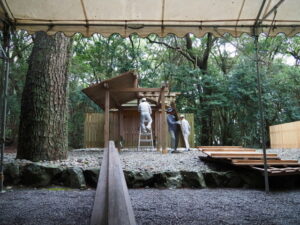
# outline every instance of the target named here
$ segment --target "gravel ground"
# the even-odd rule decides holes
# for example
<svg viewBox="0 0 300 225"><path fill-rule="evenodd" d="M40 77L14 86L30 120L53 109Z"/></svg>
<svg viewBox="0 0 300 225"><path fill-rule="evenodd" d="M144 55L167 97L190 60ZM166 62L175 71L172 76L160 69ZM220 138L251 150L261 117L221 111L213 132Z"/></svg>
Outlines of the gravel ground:
<svg viewBox="0 0 300 225"><path fill-rule="evenodd" d="M298 160L300 163L300 149L267 149L267 153L274 153L278 154L279 158L286 160L286 159L291 160ZM261 148L256 151L262 152Z"/></svg>
<svg viewBox="0 0 300 225"><path fill-rule="evenodd" d="M195 150L193 151L185 152L173 154L169 153L164 155L159 152L144 152L128 151L124 151L120 153L120 158L122 165L123 169L128 170L137 170L160 171L177 171L181 170L198 171L202 171L209 170L205 163L199 160L198 156L203 155L200 151ZM41 162L41 164L48 165L59 165L65 167L70 167L72 166L84 168L99 167L102 160L103 152L101 149L84 149L80 150L76 150L70 151L67 160L49 161ZM4 157L4 161L7 162L17 161L21 164L31 162L27 160L15 160L16 154L14 153L5 153Z"/></svg>
<svg viewBox="0 0 300 225"><path fill-rule="evenodd" d="M138 224L149 225L160 225L164 224L181 225L198 225L202 224L207 225L231 225L235 224L240 225L300 225L300 190L281 192L274 192L268 195L261 191L253 190L227 189L202 189L198 190L188 189L162 190L154 189L132 189L129 190L136 219ZM95 190L77 191L78 190L61 191L37 190L14 190L0 195L0 225L73 225L77 224L84 225L89 223Z"/></svg>
<svg viewBox="0 0 300 225"><path fill-rule="evenodd" d="M159 152L151 152L123 151L120 153L120 157L123 169L128 170L137 170L160 171L177 171L181 170L194 171L208 171L209 169L206 163L199 160L198 156L203 155L203 153L194 149L193 151L174 154L166 154L164 155ZM59 165L65 167L79 167L84 168L99 167L102 160L103 153L103 149L76 149L78 150L69 151L68 160L49 161L41 162L41 164L49 165ZM268 149L267 153L277 153L280 158L285 159L289 159L300 160L300 149ZM4 161L7 162L15 161L16 154L14 153L4 153ZM16 160L21 164L31 162L27 160ZM262 151L258 149L257 151Z"/></svg>

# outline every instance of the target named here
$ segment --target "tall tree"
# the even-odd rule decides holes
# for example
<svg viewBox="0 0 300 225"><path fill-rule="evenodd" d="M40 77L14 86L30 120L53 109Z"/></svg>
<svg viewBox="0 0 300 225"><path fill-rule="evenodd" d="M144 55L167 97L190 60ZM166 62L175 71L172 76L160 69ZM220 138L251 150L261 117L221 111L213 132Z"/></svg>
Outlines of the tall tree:
<svg viewBox="0 0 300 225"><path fill-rule="evenodd" d="M209 98L212 94L211 85L209 81L210 80L208 72L208 62L209 58L215 39L210 32L204 38L200 40L200 47L195 47L194 40L197 39L189 34L185 35L185 41L183 44L179 45L176 37L174 36L175 42L171 44L164 41L160 41L152 40L149 37L147 38L150 43L162 45L179 53L183 56L196 68L198 68L203 79L203 82L199 82L196 84L197 90L199 94L195 100L200 102L201 104L202 115L206 116L201 116L200 114L196 115L196 121L201 124L201 132L200 141L201 145L212 145L213 143L212 133L213 132L212 109L208 106Z"/></svg>
<svg viewBox="0 0 300 225"><path fill-rule="evenodd" d="M61 33L58 33L53 36L49 36L43 32L38 32L34 38L34 46L29 61L29 67L27 72L25 85L22 96L18 147L17 158L22 158L34 161L45 160L54 160L66 158L67 154L67 89L68 79L67 72L70 55L70 39L66 37Z"/></svg>

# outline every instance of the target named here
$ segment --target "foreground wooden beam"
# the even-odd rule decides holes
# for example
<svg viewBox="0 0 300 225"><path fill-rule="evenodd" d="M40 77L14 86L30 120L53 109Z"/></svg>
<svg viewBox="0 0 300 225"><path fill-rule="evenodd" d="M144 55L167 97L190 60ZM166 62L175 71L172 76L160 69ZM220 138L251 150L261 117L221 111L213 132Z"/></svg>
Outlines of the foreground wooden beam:
<svg viewBox="0 0 300 225"><path fill-rule="evenodd" d="M108 148L104 150L104 153L99 177L97 187L92 214L91 221L91 225L136 225L135 219L125 179L121 165L118 153L116 149L113 141L110 141Z"/></svg>

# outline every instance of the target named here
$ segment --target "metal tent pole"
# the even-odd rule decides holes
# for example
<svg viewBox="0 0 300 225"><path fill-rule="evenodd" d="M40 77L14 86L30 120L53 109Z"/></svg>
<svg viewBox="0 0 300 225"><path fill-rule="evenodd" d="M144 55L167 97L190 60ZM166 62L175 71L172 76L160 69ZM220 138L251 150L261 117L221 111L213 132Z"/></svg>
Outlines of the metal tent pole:
<svg viewBox="0 0 300 225"><path fill-rule="evenodd" d="M0 148L1 152L0 167L0 193L3 193L3 184L4 180L3 165L3 159L5 143L6 131L6 123L7 103L8 84L9 74L9 42L10 40L9 25L4 25L3 36L3 48L1 48L1 50L3 54L3 66L2 77L3 75L2 81L3 91L2 89L1 100L1 127Z"/></svg>
<svg viewBox="0 0 300 225"><path fill-rule="evenodd" d="M262 144L263 152L264 168L264 172L265 190L267 194L269 192L269 188L268 169L266 153L266 146L265 127L264 108L262 101L262 89L261 76L259 68L258 45L258 36L256 33L254 41L255 43L256 66L257 80L259 99L259 108L260 120L261 130Z"/></svg>

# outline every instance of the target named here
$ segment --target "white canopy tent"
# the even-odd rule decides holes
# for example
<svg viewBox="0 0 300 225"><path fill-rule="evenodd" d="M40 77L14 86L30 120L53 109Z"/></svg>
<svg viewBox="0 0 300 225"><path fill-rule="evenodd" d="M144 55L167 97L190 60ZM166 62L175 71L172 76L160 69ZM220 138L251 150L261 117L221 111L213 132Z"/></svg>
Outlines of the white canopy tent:
<svg viewBox="0 0 300 225"><path fill-rule="evenodd" d="M254 24L260 33L264 32L272 36L282 32L289 36L293 36L300 31L300 7L299 0L2 0L0 10L0 20L9 22L18 30L26 30L31 33L38 31L44 31L51 34L61 31L70 36L75 33L79 32L86 36L90 36L94 33L99 33L105 36L109 36L113 33L118 33L125 37L134 32L143 37L147 36L152 33L164 36L170 33L183 36L187 33L192 33L197 36L202 36L208 32L212 33L216 36L221 36L225 33L229 33L234 36L239 36L243 33L252 34Z"/></svg>
<svg viewBox="0 0 300 225"><path fill-rule="evenodd" d="M15 30L25 30L32 34L38 31L44 31L51 35L60 31L69 37L76 33L81 33L86 36L90 36L94 33L99 33L106 37L114 33L118 33L126 37L135 32L142 37L154 33L160 36L165 36L171 33L181 37L190 32L199 37L209 32L216 36L221 36L226 33L236 36L246 33L254 36L257 45L257 35L263 32L270 36L274 36L279 33L285 33L288 37L300 32L300 0L0 0L0 27L3 33L3 46L2 51L5 61L3 76L3 83L1 123L1 138L0 191L2 190L3 178L3 155L5 135L7 92L9 68L9 61L7 57L9 53L9 34ZM262 137L265 167L265 181L266 191L268 191L268 181L265 140L264 132L262 130ZM260 97L260 112L262 125L264 120L262 106ZM257 63L258 85L261 94L259 67Z"/></svg>

